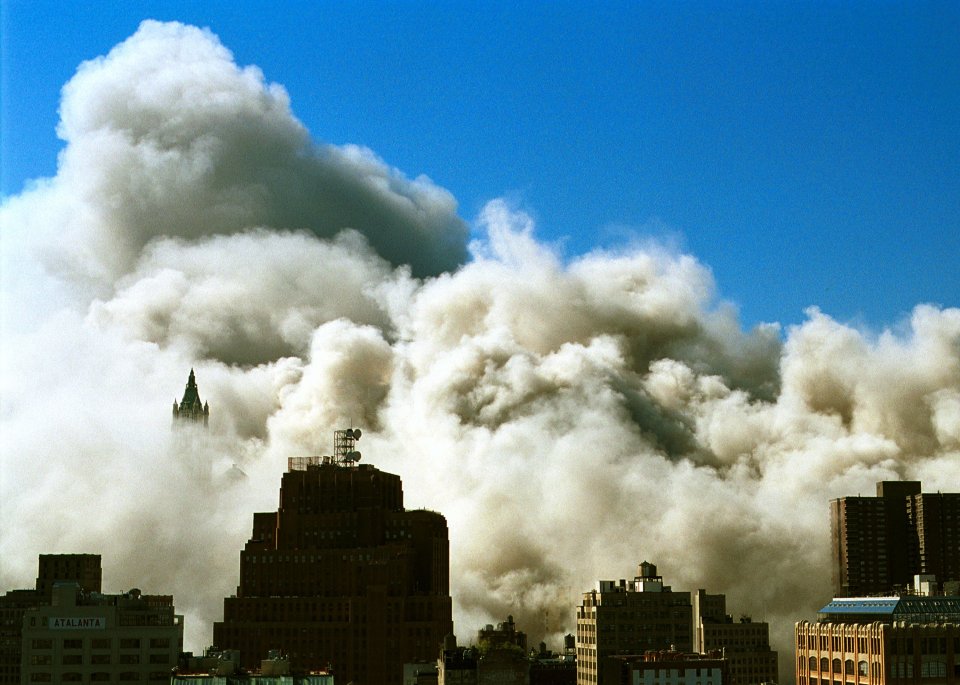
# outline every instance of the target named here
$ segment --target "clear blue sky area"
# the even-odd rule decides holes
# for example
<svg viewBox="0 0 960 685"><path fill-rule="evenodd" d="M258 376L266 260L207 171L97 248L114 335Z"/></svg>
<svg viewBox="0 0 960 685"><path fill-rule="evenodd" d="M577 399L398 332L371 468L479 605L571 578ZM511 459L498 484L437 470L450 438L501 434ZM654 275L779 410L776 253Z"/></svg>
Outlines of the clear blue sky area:
<svg viewBox="0 0 960 685"><path fill-rule="evenodd" d="M960 3L890 2L282 2L65 2L2 0L2 193L17 194L29 179L54 175L60 142L55 135L59 91L81 61L103 54L134 32L142 19L176 20L210 28L244 65L255 64L290 93L293 109L317 141L364 144L411 177L424 173L458 197L462 216L471 222L486 201L504 195L536 217L539 238L560 244L567 257L652 236L673 241L712 268L722 297L740 306L744 323L801 321L804 307L817 305L836 318L876 327L895 324L920 301L957 307L960 293Z"/></svg>

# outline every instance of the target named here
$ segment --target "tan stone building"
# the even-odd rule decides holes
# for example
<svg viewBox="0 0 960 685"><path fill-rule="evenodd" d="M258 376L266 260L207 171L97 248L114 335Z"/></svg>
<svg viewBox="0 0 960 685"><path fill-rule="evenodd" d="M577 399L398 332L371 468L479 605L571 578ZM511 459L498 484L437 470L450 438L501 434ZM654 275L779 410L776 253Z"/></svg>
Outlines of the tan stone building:
<svg viewBox="0 0 960 685"><path fill-rule="evenodd" d="M77 583L58 583L53 587L50 605L28 610L23 615L21 682L25 685L36 683L115 683L119 684L168 683L182 648L182 617L175 615L172 597L142 595L137 589L121 595L107 595L83 592Z"/></svg>
<svg viewBox="0 0 960 685"><path fill-rule="evenodd" d="M694 650L700 654L722 652L726 661L727 681L730 685L757 685L776 681L778 677L778 653L771 649L769 639L769 625L765 622L754 622L749 616L742 616L736 622L726 611L726 599L724 594L711 595L700 589L693 596Z"/></svg>
<svg viewBox="0 0 960 685"><path fill-rule="evenodd" d="M897 597L837 598L820 611L818 623L800 622L795 626L796 664L796 685L952 685L960 683L960 597L903 595Z"/></svg>
<svg viewBox="0 0 960 685"><path fill-rule="evenodd" d="M0 598L0 685L20 685L20 678L23 617L26 611L50 604L53 585L57 582L69 581L78 583L85 592L101 592L101 555L89 554L40 554L37 578L33 589L10 590Z"/></svg>
<svg viewBox="0 0 960 685"><path fill-rule="evenodd" d="M630 581L599 580L596 588L583 594L583 602L577 609L576 659L577 658L577 685L604 685L600 665L606 657L616 655L637 655L649 650L670 650L690 653L692 646L691 611L691 597L689 592L673 592L671 586L665 586L654 564L644 562L639 565L637 576Z"/></svg>

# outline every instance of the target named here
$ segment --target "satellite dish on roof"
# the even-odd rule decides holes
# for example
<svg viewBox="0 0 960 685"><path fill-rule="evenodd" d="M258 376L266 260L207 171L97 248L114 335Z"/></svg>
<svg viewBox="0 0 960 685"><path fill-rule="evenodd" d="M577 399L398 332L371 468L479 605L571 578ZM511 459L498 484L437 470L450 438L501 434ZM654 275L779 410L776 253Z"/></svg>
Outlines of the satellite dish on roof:
<svg viewBox="0 0 960 685"><path fill-rule="evenodd" d="M362 433L361 429L358 428L353 430L353 436L355 440L359 440L361 437Z"/></svg>
<svg viewBox="0 0 960 685"><path fill-rule="evenodd" d="M349 453L348 452L347 457L352 461L360 461L361 457L361 453L358 451L353 451Z"/></svg>

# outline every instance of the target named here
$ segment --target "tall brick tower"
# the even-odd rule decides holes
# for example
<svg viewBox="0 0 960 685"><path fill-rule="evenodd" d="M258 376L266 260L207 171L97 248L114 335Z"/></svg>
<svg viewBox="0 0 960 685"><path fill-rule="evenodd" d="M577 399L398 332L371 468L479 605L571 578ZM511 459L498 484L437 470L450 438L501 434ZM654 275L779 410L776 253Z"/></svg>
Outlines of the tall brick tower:
<svg viewBox="0 0 960 685"><path fill-rule="evenodd" d="M238 649L245 667L256 667L272 648L288 654L292 668L305 670L332 667L337 681L357 685L400 685L404 662L434 660L445 635L452 633L452 608L449 593L449 546L446 519L439 513L424 510L404 511L401 478L367 465L357 465L361 455L354 449L361 430L336 430L334 456L291 458L281 482L279 511L254 514L253 533L240 556L240 582L235 596L224 599L224 621L214 624L214 644L221 649Z"/></svg>

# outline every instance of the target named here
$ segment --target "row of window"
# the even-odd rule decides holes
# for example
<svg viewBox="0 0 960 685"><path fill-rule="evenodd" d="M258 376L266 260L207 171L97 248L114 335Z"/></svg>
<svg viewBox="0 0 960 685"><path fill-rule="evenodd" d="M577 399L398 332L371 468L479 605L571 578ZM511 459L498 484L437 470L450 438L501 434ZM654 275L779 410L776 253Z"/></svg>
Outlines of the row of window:
<svg viewBox="0 0 960 685"><path fill-rule="evenodd" d="M55 641L51 638L36 638L31 641L31 648L35 650L52 649ZM111 649L114 641L108 638L94 638L90 640L90 649ZM139 649L141 645L141 638L119 638L119 645L120 649ZM62 640L62 648L68 650L84 648L84 638L70 638ZM169 648L171 643L169 638L150 638L149 643L150 648Z"/></svg>
<svg viewBox="0 0 960 685"><path fill-rule="evenodd" d="M138 672L120 672L119 678L120 683L131 683L143 680L151 682L169 682L171 673L164 671L153 671L143 677ZM34 683L73 682L84 682L83 674L75 672L59 674L55 682L51 673L34 673L30 675L29 682ZM89 682L111 682L111 674L106 672L96 672L89 675Z"/></svg>
<svg viewBox="0 0 960 685"><path fill-rule="evenodd" d="M832 662L826 657L821 658L818 663L817 657L811 656L808 661L809 671L815 671L826 672L831 671L836 674L843 672L849 675L853 674L857 674L865 676L869 675L868 664L866 660L860 660L856 665L855 671L854 661L850 659L842 661L838 658L833 659ZM874 675L879 675L880 670L880 666L879 662L873 662ZM800 657L801 661L801 668L803 657Z"/></svg>
<svg viewBox="0 0 960 685"><path fill-rule="evenodd" d="M84 663L83 654L63 654L60 661L61 665L79 665ZM52 665L53 657L49 654L35 654L30 657L30 665ZM119 654L116 663L123 664L140 664L141 660L139 654ZM166 653L149 654L149 664L166 664L170 662L170 655ZM90 658L89 664L112 664L111 654L92 654Z"/></svg>

